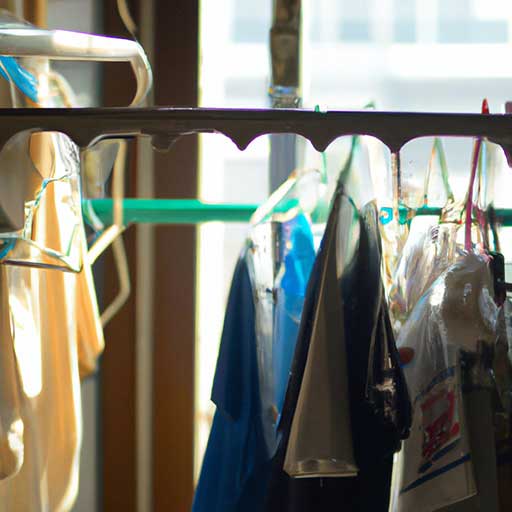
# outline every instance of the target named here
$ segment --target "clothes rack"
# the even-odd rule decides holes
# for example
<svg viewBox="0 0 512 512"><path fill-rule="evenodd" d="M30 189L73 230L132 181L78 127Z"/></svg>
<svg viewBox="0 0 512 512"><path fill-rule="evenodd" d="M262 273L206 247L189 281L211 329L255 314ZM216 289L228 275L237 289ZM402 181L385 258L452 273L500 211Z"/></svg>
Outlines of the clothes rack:
<svg viewBox="0 0 512 512"><path fill-rule="evenodd" d="M323 151L338 137L356 134L374 136L383 142L391 152L397 152L408 142L418 137L444 136L486 137L492 142L501 145L507 154L512 154L512 114L434 113L363 111L332 111L318 112L300 109L224 109L153 107L149 108L94 108L0 109L0 148L15 134L24 131L57 131L65 133L81 147L85 148L102 139L111 138L128 138L140 135L150 135L155 149L166 150L182 135L205 133L220 133L231 139L241 151L246 149L250 142L259 136L274 133L292 133L306 137L318 151Z"/></svg>
<svg viewBox="0 0 512 512"><path fill-rule="evenodd" d="M243 150L258 136L273 133L293 133L307 138L318 151L323 151L338 137L358 134L373 136L380 140L393 152L397 152L408 142L419 137L448 136L485 137L503 148L508 159L512 163L512 114L495 114L395 112L360 111L329 111L321 112L299 109L223 109L155 107L149 108L19 109L0 109L0 148L14 135L23 131L58 131L66 134L83 149L103 139L116 138L130 138L140 135L149 135L156 150L168 150L175 140L184 135L207 133L223 134L232 140L239 149ZM257 205L231 204L210 204L191 199L140 199L130 198L123 201L125 223L195 223L211 221L236 222L247 222ZM86 209L90 206L102 221L108 222L112 216L113 201L109 199L91 199L84 202ZM505 226L512 226L512 210L498 208L495 212L498 223ZM421 215L438 215L441 210L434 208L421 208L415 213Z"/></svg>

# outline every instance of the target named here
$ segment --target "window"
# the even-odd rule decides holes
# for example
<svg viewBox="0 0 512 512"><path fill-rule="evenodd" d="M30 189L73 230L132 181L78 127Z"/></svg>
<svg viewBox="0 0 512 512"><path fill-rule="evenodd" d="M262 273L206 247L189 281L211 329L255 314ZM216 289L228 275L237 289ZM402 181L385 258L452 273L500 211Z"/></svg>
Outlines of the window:
<svg viewBox="0 0 512 512"><path fill-rule="evenodd" d="M325 109L361 108L371 100L382 110L478 112L483 95L489 97L491 111L500 113L504 102L512 97L512 60L510 54L512 7L508 0L303 0L303 21L302 86L304 107L311 108L318 104ZM268 43L272 0L254 3L249 0L209 0L202 3L202 58L201 75L202 107L266 107L270 70ZM197 390L198 442L196 465L198 470L207 439L213 408L209 400L223 318L225 303L233 269L246 233L246 226L211 224L200 229ZM241 154L230 141L220 136L209 135L202 138L201 155L201 196L204 200L258 203L268 196L268 167L269 145L266 137L260 137ZM319 164L318 156L307 143L302 144L308 162ZM470 141L465 144L453 144L454 157L468 153ZM407 151L413 160L424 149L419 143ZM462 155L452 173L465 173ZM335 159L334 145L327 151L328 159Z"/></svg>

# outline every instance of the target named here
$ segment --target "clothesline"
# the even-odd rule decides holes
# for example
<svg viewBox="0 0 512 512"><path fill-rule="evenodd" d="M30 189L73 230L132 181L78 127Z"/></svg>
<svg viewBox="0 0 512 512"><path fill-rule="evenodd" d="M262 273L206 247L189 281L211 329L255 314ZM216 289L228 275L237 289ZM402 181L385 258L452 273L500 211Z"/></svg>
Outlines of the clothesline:
<svg viewBox="0 0 512 512"><path fill-rule="evenodd" d="M123 200L124 223L128 224L137 223L162 224L195 224L213 221L239 223L248 222L259 205L253 204L225 203L209 203L194 199L148 199L128 198ZM95 214L104 224L112 223L113 199L85 199L83 203L84 213L91 207ZM494 210L496 221L499 225L507 227L512 226L512 209L499 208ZM425 216L439 216L442 208L434 207L423 207L416 210L415 214Z"/></svg>

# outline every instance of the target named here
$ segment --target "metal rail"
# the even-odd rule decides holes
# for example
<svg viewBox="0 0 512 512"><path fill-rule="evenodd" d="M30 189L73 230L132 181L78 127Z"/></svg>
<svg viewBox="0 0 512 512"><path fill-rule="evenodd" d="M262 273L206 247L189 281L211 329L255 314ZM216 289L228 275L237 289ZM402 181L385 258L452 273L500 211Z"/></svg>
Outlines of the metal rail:
<svg viewBox="0 0 512 512"><path fill-rule="evenodd" d="M429 136L446 136L485 137L502 146L508 156L512 151L512 115L504 114L485 115L477 114L356 111L336 111L318 112L294 109L214 109L157 107L153 108L51 109L0 109L0 148L14 135L23 131L62 131L83 149L102 139L117 137L130 137L143 134L152 137L153 146L157 149L168 149L176 139L183 135L198 133L220 133L230 138L242 151L258 136L271 133L294 133L308 139L318 151L324 151L330 143L341 136L358 134L374 136L380 140L393 152L397 152L412 139Z"/></svg>

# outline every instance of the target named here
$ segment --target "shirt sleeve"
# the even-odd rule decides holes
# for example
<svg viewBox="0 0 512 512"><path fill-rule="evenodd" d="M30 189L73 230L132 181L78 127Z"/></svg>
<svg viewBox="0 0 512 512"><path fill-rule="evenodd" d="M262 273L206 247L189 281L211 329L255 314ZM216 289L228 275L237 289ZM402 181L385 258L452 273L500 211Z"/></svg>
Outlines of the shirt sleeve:
<svg viewBox="0 0 512 512"><path fill-rule="evenodd" d="M221 342L212 392L212 400L218 408L235 420L239 418L242 413L242 407L249 407L248 399L257 391L252 388L257 379L255 325L255 311L252 288L245 253L243 253L236 266L227 305Z"/></svg>

